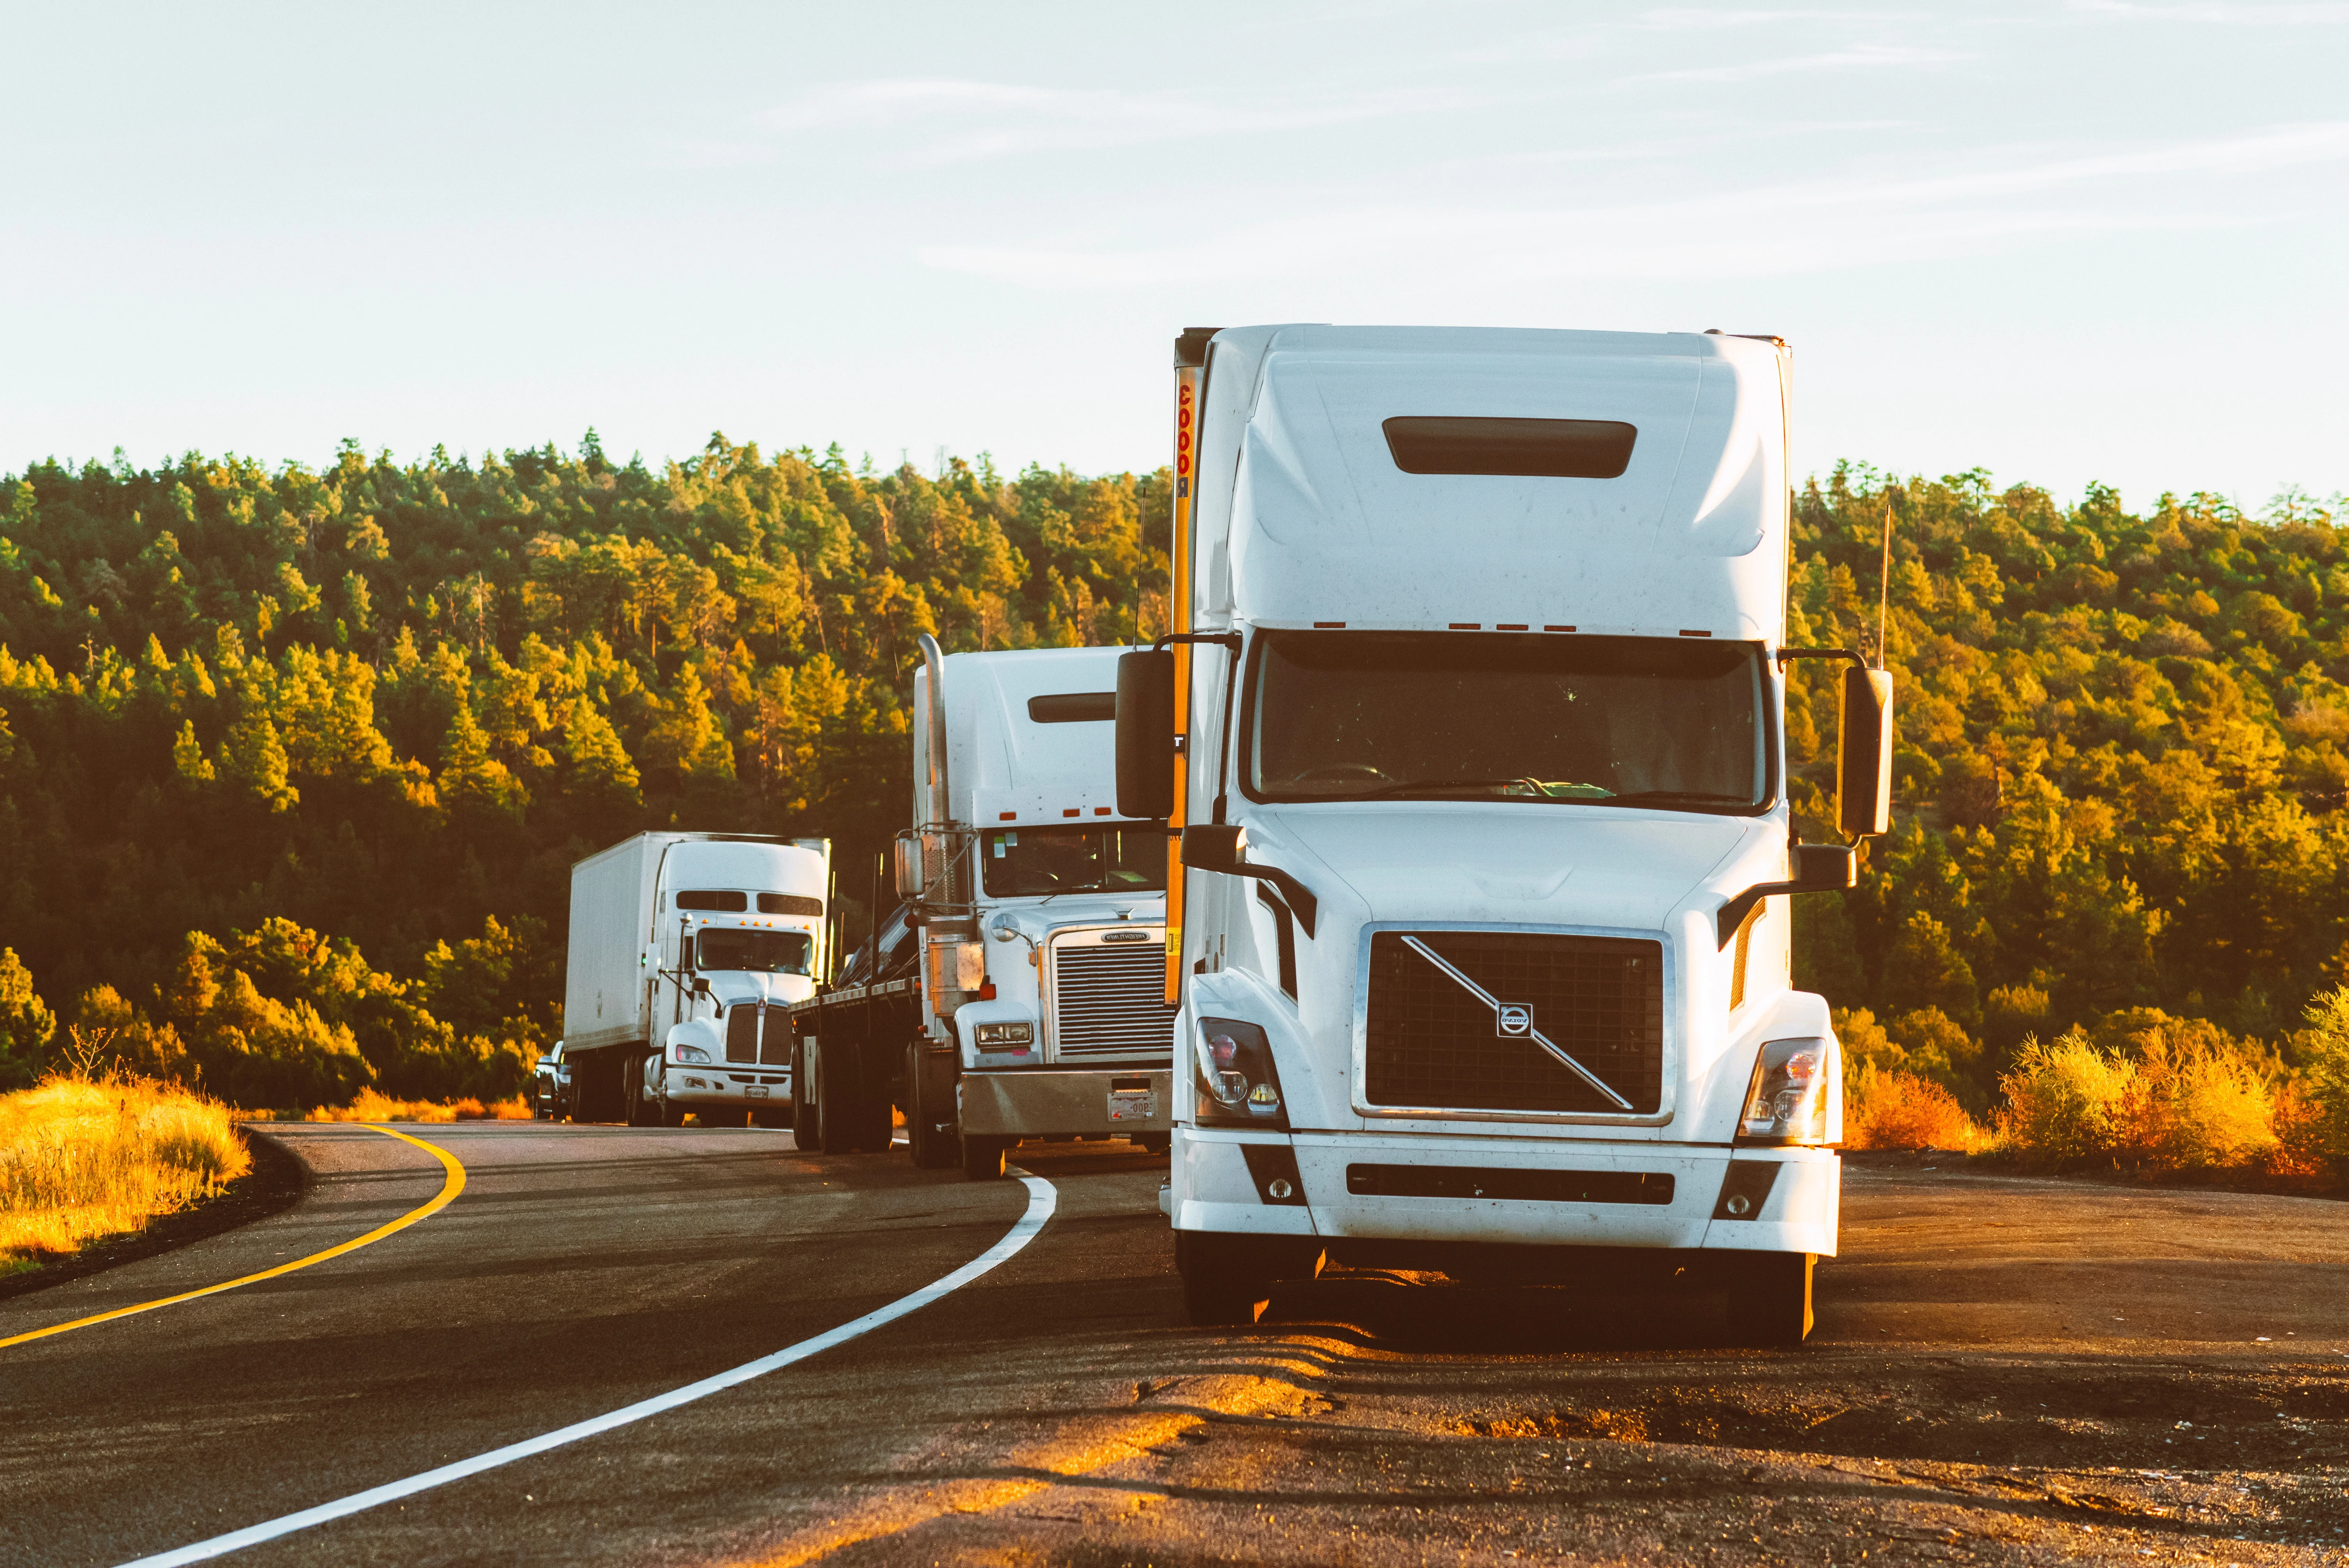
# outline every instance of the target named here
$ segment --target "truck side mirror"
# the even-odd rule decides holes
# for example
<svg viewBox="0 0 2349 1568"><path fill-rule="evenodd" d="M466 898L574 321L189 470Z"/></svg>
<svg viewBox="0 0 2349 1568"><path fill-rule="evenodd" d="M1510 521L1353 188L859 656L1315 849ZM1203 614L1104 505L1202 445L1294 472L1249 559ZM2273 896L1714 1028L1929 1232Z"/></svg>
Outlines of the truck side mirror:
<svg viewBox="0 0 2349 1568"><path fill-rule="evenodd" d="M1851 667L1844 671L1837 767L1837 822L1841 831L1859 838L1889 832L1893 756L1893 676L1888 671Z"/></svg>
<svg viewBox="0 0 2349 1568"><path fill-rule="evenodd" d="M1212 872L1237 875L1244 863L1247 843L1246 827L1237 825L1216 824L1186 826L1182 832L1181 861L1186 867Z"/></svg>
<svg viewBox="0 0 2349 1568"><path fill-rule="evenodd" d="M1795 847L1792 870L1795 887L1801 891L1846 891L1857 886L1857 855L1854 849L1842 845L1805 844Z"/></svg>
<svg viewBox="0 0 2349 1568"><path fill-rule="evenodd" d="M692 980L691 990L695 995L707 997L710 993L710 986L707 977L698 975Z"/></svg>
<svg viewBox="0 0 2349 1568"><path fill-rule="evenodd" d="M1115 707L1115 771L1116 808L1121 816L1131 819L1164 819L1173 810L1174 656L1171 649L1156 649L1123 654L1119 660Z"/></svg>

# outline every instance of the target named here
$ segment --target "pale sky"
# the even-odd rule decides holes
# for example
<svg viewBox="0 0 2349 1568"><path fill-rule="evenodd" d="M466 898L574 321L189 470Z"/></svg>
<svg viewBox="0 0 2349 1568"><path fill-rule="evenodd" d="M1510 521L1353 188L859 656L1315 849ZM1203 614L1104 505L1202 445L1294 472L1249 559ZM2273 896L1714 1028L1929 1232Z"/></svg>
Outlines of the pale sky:
<svg viewBox="0 0 2349 1568"><path fill-rule="evenodd" d="M687 456L710 434L933 465L939 451L1113 471L1166 460L1170 340L1180 327L1296 320L1774 332L1795 345L1797 473L1850 457L1908 474L1982 468L2071 497L2097 479L2142 509L2162 490L2215 490L2256 511L2282 486L2349 490L2349 375L2333 362L2349 330L2349 4L2313 0L1750 7L1319 0L1138 5L867 4L853 5L5 5L0 130L0 472L50 456L158 461L189 448L323 463L344 436L398 456L576 441L593 425L615 455Z"/></svg>

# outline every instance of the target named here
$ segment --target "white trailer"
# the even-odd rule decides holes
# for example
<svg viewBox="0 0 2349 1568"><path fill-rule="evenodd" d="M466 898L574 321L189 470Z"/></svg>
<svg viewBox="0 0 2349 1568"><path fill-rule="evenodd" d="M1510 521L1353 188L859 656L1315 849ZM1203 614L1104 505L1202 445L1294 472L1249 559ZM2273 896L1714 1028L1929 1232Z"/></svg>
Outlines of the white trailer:
<svg viewBox="0 0 2349 1568"><path fill-rule="evenodd" d="M1799 1342L1810 1326L1812 1263L1837 1251L1842 1066L1824 999L1790 988L1788 894L1852 885L1854 848L1795 844L1781 740L1787 661L1847 651L1783 649L1788 553L1785 348L1775 340L1690 334L1272 326L1187 334L1177 343L1175 563L1180 635L1120 670L1120 809L1172 819L1186 870L1169 891L1166 1000L1181 1004L1169 1208L1189 1311L1200 1322L1252 1318L1276 1281L1341 1263L1598 1281L1643 1270L1725 1284L1740 1331L1764 1342ZM1889 676L1859 667L1846 672L1839 816L1847 835L1884 831L1889 779Z"/></svg>
<svg viewBox="0 0 2349 1568"><path fill-rule="evenodd" d="M830 842L747 835L670 832L640 834L576 863L573 872L565 1010L565 1046L574 1119L679 1124L689 1111L739 1124L748 1117L780 1126L790 1102L786 1030L764 1037L767 1012L811 995L823 965L830 881Z"/></svg>
<svg viewBox="0 0 2349 1568"><path fill-rule="evenodd" d="M1125 1138L1163 1153L1171 1127L1172 1007L1163 1000L1164 892L1170 854L1164 820L1120 815L1114 782L1115 680L1121 648L1081 648L944 655L926 634L915 686L913 824L899 841L895 883L921 929L922 966L914 977L848 986L798 1007L807 1087L798 1121L802 1143L834 1150L883 1147L892 1102L904 1110L913 1158L925 1166L961 1165L973 1179L1001 1175L1007 1152L1026 1139Z"/></svg>

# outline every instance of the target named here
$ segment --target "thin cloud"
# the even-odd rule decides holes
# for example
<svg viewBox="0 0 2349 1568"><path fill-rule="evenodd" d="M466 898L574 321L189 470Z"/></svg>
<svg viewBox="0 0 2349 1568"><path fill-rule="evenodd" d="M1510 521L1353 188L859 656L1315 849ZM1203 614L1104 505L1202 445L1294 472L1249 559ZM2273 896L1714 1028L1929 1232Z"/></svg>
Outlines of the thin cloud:
<svg viewBox="0 0 2349 1568"><path fill-rule="evenodd" d="M917 164L964 162L1036 152L1110 148L1202 138L1302 129L1454 108L1473 100L1452 89L1402 88L1269 105L1215 102L1176 93L1136 93L1110 88L1064 88L953 78L895 78L832 85L752 117L756 129L772 134L873 131L906 133L915 142L900 155Z"/></svg>
<svg viewBox="0 0 2349 1568"><path fill-rule="evenodd" d="M1877 69L1950 64L1975 57L1951 51L1899 46L1861 45L1818 54L1653 72L1623 78L1625 82L1685 81L1733 82L1805 72L1855 69Z"/></svg>
<svg viewBox="0 0 2349 1568"><path fill-rule="evenodd" d="M1970 253L2015 239L2060 232L2187 230L2244 224L2254 219L2197 212L2174 201L2156 211L2071 204L2057 211L2002 209L2000 200L2156 176L2250 173L2349 158L2349 122L2334 122L2204 143L1914 180L1816 183L1749 190L1666 203L1554 211L1388 206L1306 214L1167 246L1118 250L1040 246L936 245L917 253L926 265L1040 286L1117 287L1309 273L1348 256L1376 253L1405 265L1485 282L1623 276L1751 275Z"/></svg>
<svg viewBox="0 0 2349 1568"><path fill-rule="evenodd" d="M2147 5L2129 0L2074 0L2068 8L2080 13L2125 20L2206 24L2249 26L2334 25L2349 22L2349 5L2324 0L2295 4L2230 4L2220 0L2178 5Z"/></svg>

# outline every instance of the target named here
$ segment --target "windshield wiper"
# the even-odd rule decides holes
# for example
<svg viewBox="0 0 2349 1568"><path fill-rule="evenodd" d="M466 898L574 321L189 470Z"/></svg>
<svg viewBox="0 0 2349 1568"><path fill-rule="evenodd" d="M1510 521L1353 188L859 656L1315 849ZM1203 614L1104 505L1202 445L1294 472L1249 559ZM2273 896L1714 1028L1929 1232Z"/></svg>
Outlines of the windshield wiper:
<svg viewBox="0 0 2349 1568"><path fill-rule="evenodd" d="M1753 802L1746 797L1719 793L1670 790L1644 790L1615 795L1604 803L1618 805L1653 802L1677 802L1723 804L1750 806Z"/></svg>
<svg viewBox="0 0 2349 1568"><path fill-rule="evenodd" d="M1542 780L1525 776L1488 779L1416 780L1399 783L1336 799L1361 799L1388 797L1421 790L1468 789L1504 789L1523 787L1521 798L1557 800L1597 800L1609 799L1613 793L1595 785Z"/></svg>

